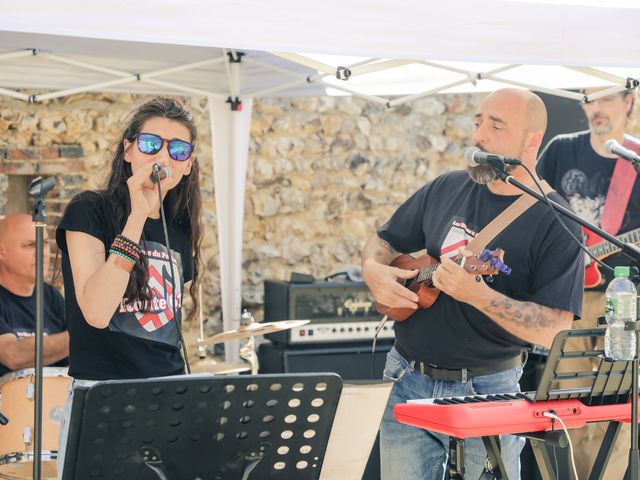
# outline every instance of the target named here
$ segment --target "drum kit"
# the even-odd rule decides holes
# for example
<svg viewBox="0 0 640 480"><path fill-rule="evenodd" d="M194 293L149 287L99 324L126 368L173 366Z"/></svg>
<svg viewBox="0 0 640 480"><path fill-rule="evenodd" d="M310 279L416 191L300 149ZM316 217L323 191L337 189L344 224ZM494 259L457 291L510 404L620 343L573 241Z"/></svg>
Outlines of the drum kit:
<svg viewBox="0 0 640 480"><path fill-rule="evenodd" d="M0 426L0 478L15 480L32 478L33 466L33 411L35 377L34 368L7 373L0 378L0 409L9 421L6 425ZM55 479L57 471L56 464L58 445L58 436L71 381L66 368L45 368L42 375L43 407L41 466L42 479Z"/></svg>
<svg viewBox="0 0 640 480"><path fill-rule="evenodd" d="M8 373L0 378L0 410L9 421L5 424L0 421L0 479L13 480L31 479L33 470L33 411L35 374L33 368ZM191 373L212 373L216 375L230 375L249 371L253 374L257 374L259 366L253 337L293 328L306 324L309 320L284 321L259 323L253 321L252 315L245 310L241 317L241 326L236 329L222 332L207 338L204 337L202 318L200 322L200 336L196 342L199 359L191 365ZM67 375L67 368L57 368L45 367L43 371L43 407L41 465L42 479L56 479L57 470L58 437L72 378ZM207 357L206 346L236 340L248 340L240 349L240 356L248 362L219 362Z"/></svg>

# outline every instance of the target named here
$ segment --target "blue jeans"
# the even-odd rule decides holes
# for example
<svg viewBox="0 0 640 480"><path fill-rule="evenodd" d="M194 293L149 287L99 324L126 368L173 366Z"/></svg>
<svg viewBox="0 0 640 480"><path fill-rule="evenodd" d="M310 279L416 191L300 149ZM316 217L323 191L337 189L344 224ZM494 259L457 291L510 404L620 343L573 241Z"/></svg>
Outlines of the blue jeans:
<svg viewBox="0 0 640 480"><path fill-rule="evenodd" d="M62 476L69 430L71 412L74 390L77 387L88 387L98 382L97 381L87 380L82 380L74 379L69 387L68 398L63 411L63 419L61 423L59 434L58 454L57 459L57 480L61 480Z"/></svg>
<svg viewBox="0 0 640 480"><path fill-rule="evenodd" d="M393 415L393 407L398 403L404 403L410 399L431 398L466 395L497 393L511 393L520 391L518 383L523 370L521 366L490 375L474 377L466 383L435 380L412 368L411 364L393 348L388 353L383 377L395 382L382 420L380 432L381 480L443 480L448 459L449 437L441 434L402 424L396 421ZM503 434L500 438L501 452L509 480L516 480L520 478L520 468L519 457L525 441L522 437ZM480 437L465 440L465 480L477 480L482 473L487 453Z"/></svg>

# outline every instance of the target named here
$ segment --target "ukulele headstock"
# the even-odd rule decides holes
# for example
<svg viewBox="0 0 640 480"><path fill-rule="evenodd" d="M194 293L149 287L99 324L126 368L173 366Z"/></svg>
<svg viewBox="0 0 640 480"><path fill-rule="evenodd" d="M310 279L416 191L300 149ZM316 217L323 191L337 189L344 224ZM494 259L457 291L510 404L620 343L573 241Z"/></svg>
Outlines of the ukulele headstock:
<svg viewBox="0 0 640 480"><path fill-rule="evenodd" d="M501 271L489 261L485 261L481 259L479 254L475 254L467 257L463 257L460 265L469 273L477 275L495 275ZM504 250L500 249L491 250L491 257L502 262L504 255Z"/></svg>

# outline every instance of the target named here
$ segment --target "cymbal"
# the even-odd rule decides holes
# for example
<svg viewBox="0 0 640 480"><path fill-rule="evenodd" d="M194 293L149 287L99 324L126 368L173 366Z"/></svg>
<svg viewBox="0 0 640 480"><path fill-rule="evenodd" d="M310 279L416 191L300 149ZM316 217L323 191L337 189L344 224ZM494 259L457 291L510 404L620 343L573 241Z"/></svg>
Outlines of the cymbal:
<svg viewBox="0 0 640 480"><path fill-rule="evenodd" d="M235 340L246 339L252 337L289 329L301 326L310 323L310 320L285 320L287 321L267 322L262 323L256 322L252 323L246 326L242 326L237 329L219 333L208 338L202 339L197 341L197 345L211 345Z"/></svg>
<svg viewBox="0 0 640 480"><path fill-rule="evenodd" d="M243 362L230 362L224 361L220 362L210 358L205 358L194 361L190 365L192 373L212 373L218 375L227 375L245 372L250 370L250 364Z"/></svg>

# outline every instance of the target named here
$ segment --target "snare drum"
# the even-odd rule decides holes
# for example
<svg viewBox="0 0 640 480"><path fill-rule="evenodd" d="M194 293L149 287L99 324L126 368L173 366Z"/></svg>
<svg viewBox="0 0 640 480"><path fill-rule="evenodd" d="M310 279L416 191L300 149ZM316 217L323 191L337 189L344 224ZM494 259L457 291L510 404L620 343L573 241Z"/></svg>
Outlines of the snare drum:
<svg viewBox="0 0 640 480"><path fill-rule="evenodd" d="M31 479L33 470L34 430L33 416L35 400L35 379L34 368L8 373L0 378L0 410L9 420L8 425L0 425L0 479ZM43 368L42 384L43 388L42 410L41 473L42 479L55 479L57 474L56 461L58 450L58 436L71 379L67 374L67 368Z"/></svg>

